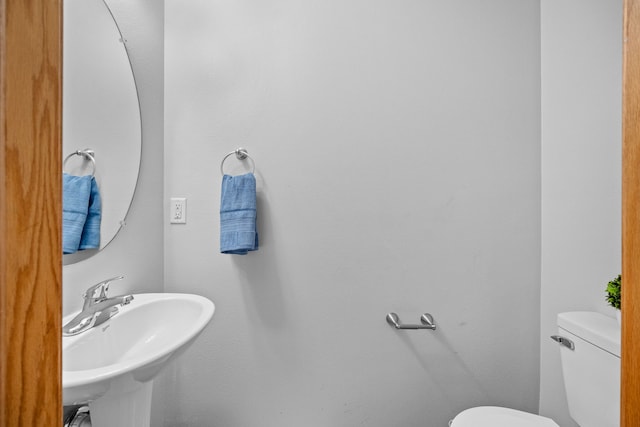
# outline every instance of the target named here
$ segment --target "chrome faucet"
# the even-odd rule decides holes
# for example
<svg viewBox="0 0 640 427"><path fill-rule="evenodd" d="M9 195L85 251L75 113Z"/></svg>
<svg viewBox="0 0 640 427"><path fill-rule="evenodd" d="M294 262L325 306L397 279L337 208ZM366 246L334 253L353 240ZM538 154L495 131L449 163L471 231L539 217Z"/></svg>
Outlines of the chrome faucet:
<svg viewBox="0 0 640 427"><path fill-rule="evenodd" d="M107 295L111 281L120 280L125 276L117 276L98 283L88 288L83 295L84 300L82 311L63 327L63 336L70 336L79 334L103 323L119 312L118 306L128 305L134 299L133 295L125 295L108 298Z"/></svg>

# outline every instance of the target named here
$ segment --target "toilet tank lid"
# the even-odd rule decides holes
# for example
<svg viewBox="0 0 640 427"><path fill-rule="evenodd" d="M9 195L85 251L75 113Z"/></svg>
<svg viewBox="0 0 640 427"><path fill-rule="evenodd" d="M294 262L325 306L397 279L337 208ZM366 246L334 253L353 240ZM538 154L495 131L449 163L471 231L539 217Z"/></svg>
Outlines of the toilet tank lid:
<svg viewBox="0 0 640 427"><path fill-rule="evenodd" d="M609 352L619 357L621 352L621 329L616 319L596 312L591 312L582 311L578 312L567 312L558 314L558 326L566 331L583 339L588 342Z"/></svg>

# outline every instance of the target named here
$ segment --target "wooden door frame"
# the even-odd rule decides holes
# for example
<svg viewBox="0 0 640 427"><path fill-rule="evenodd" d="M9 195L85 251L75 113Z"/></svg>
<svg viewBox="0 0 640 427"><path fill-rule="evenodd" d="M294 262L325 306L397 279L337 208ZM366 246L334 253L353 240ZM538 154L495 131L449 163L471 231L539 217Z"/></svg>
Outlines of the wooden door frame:
<svg viewBox="0 0 640 427"><path fill-rule="evenodd" d="M624 11L623 112L622 206L622 273L623 281L622 304L622 351L621 374L621 427L640 426L640 0L625 0Z"/></svg>
<svg viewBox="0 0 640 427"><path fill-rule="evenodd" d="M0 0L0 427L54 427L62 424L61 355L61 287L62 283L61 222L61 132L62 0Z"/></svg>

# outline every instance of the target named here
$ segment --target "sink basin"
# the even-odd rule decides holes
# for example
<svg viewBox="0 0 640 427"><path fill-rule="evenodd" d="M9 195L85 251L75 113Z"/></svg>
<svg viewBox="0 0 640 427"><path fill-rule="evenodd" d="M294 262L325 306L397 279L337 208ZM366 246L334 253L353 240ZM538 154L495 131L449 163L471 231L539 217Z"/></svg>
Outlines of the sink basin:
<svg viewBox="0 0 640 427"><path fill-rule="evenodd" d="M89 404L93 426L110 425L127 426L148 426L149 413L143 419L137 418L130 423L126 418L140 413L141 405L147 406L150 412L152 380L168 362L177 356L191 344L212 318L215 308L213 303L205 297L188 294L157 293L153 294L135 294L132 302L119 308L119 313L104 323L78 335L62 338L63 362L63 405ZM123 417L116 420L113 411L119 412ZM132 406L132 414L127 413L126 406ZM75 315L71 315L62 320L66 323Z"/></svg>

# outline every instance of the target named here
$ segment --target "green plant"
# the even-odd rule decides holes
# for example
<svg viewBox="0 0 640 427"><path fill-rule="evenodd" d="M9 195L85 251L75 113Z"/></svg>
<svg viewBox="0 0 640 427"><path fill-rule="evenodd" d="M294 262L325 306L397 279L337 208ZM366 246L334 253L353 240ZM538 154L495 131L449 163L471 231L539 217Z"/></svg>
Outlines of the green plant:
<svg viewBox="0 0 640 427"><path fill-rule="evenodd" d="M607 285L606 290L607 295L606 300L608 304L617 309L620 309L621 299L621 275L619 275L611 281L609 281Z"/></svg>

